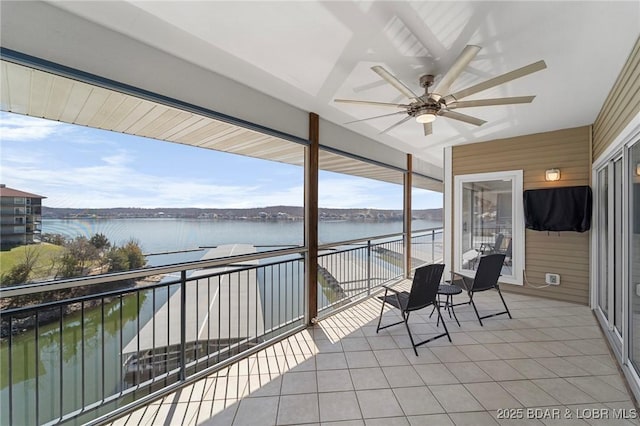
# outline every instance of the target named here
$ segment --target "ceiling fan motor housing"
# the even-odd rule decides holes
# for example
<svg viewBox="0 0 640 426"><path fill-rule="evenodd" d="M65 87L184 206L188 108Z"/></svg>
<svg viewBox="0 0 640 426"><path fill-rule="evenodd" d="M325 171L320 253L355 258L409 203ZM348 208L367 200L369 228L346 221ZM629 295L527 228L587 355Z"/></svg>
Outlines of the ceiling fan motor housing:
<svg viewBox="0 0 640 426"><path fill-rule="evenodd" d="M440 109L439 104L417 104L414 106L413 104L407 111L410 116L415 117L420 116L426 114L436 115Z"/></svg>

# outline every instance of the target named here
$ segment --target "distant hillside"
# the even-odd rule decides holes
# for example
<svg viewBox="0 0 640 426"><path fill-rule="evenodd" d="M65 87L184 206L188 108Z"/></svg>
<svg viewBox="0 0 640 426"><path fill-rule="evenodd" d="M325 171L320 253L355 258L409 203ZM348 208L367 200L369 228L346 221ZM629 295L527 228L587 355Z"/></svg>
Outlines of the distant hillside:
<svg viewBox="0 0 640 426"><path fill-rule="evenodd" d="M181 218L204 219L236 219L269 220L301 220L303 216L303 208L294 206L273 206L238 209L226 208L221 209L211 208L154 208L150 209L142 208L107 208L101 209L55 208L43 206L42 216L46 219L103 218ZM364 209L337 209L319 208L320 220L402 220L402 210ZM437 221L442 221L442 208L436 209L414 210L412 213L414 218Z"/></svg>

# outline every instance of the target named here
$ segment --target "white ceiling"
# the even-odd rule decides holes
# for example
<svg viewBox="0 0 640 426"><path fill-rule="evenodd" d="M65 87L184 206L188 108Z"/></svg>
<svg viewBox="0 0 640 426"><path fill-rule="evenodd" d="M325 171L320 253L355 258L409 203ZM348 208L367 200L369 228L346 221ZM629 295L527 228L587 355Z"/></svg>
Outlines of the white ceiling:
<svg viewBox="0 0 640 426"><path fill-rule="evenodd" d="M532 104L468 108L462 112L489 121L481 128L439 117L433 126L433 135L425 137L419 124L412 120L383 135L378 133L396 121L398 117L377 119L346 126L357 132L437 165L442 166L442 147L592 124L640 32L640 1L500 2L468 1L427 2L303 1L260 2L187 1L88 2L55 2L54 5L205 68L228 77L337 124L391 112L377 107L335 104L333 98L349 98L392 102L405 101L394 88L386 84L369 67L381 64L416 92L422 93L417 79L428 72L440 78L467 44L480 45L482 50L452 87L454 91L542 59L547 62L547 69L475 95L467 99L479 99L508 96L537 95Z"/></svg>

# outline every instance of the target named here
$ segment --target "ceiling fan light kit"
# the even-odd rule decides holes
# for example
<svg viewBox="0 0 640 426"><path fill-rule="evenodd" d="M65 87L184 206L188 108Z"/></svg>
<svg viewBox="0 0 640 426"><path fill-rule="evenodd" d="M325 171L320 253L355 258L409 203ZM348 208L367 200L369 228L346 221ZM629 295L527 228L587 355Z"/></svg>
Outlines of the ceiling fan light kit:
<svg viewBox="0 0 640 426"><path fill-rule="evenodd" d="M520 104L532 102L535 96L528 96L510 97L464 101L459 100L471 95L528 75L546 68L546 63L542 60L485 81L454 93L448 93L451 86L466 67L475 57L481 49L479 46L467 45L449 69L442 77L433 91L429 93L429 88L434 84L435 76L428 74L420 77L420 86L424 88L424 95L418 95L402 82L381 66L375 66L370 68L408 99L408 104L389 103L361 100L335 99L334 102L397 108L405 110L396 113L381 115L353 121L348 123L359 122L391 115L407 113L407 117L383 130L384 133L402 124L412 117L419 123L423 124L425 136L432 134L431 124L439 116L468 123L479 127L487 121L451 110L460 108Z"/></svg>
<svg viewBox="0 0 640 426"><path fill-rule="evenodd" d="M432 112L428 110L427 110L423 112L422 112L418 115L416 115L416 122L424 124L425 123L430 123L436 120L436 116L435 112Z"/></svg>

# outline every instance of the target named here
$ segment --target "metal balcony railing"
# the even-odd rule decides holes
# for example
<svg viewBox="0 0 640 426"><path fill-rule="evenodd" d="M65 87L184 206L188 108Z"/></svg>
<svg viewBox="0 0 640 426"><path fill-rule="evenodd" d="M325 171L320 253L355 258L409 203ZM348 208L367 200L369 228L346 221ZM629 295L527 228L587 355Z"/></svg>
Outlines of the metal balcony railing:
<svg viewBox="0 0 640 426"><path fill-rule="evenodd" d="M305 276L306 248L293 248L144 269L127 272L3 288L2 306L13 300L18 307L2 309L1 315L0 365L0 425L80 423L100 423L105 415L144 404L191 381L224 367L306 326L308 301ZM404 248L402 233L360 240L333 243L322 247L318 260L318 311L325 315L348 303L367 296L383 283L403 275ZM441 255L442 229L414 231L412 241L415 246L412 265L433 262ZM63 294L61 301L48 297Z"/></svg>
<svg viewBox="0 0 640 426"><path fill-rule="evenodd" d="M318 281L319 285L318 310L321 317L325 316L337 309L368 296L383 284L404 275L404 249L403 234L390 234L372 238L344 241L320 246L318 258ZM419 230L412 232L412 254L411 265L412 269L424 264L442 260L442 228Z"/></svg>

